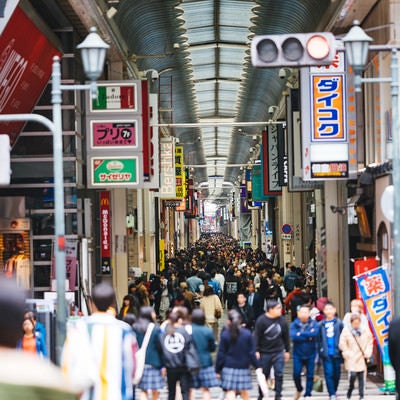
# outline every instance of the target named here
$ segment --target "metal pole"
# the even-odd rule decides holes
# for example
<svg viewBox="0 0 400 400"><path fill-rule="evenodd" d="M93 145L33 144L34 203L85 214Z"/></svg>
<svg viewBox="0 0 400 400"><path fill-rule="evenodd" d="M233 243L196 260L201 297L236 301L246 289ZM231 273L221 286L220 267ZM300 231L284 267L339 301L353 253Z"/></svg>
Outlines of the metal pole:
<svg viewBox="0 0 400 400"><path fill-rule="evenodd" d="M391 85L392 107L392 133L393 155L393 172L394 200L393 243L394 243L393 256L393 273L394 315L400 316L400 237L399 233L400 225L400 196L398 195L400 188L400 152L399 147L400 143L399 132L398 95L399 90L398 67L397 49L392 49L391 70Z"/></svg>
<svg viewBox="0 0 400 400"><path fill-rule="evenodd" d="M55 263L57 290L56 323L56 358L58 365L61 360L61 354L66 334L66 308L65 289L66 269L65 246L64 198L63 154L62 125L62 113L61 108L62 100L61 81L60 60L58 56L53 57L52 74L52 93L53 121L55 128L53 136L53 158L55 205Z"/></svg>

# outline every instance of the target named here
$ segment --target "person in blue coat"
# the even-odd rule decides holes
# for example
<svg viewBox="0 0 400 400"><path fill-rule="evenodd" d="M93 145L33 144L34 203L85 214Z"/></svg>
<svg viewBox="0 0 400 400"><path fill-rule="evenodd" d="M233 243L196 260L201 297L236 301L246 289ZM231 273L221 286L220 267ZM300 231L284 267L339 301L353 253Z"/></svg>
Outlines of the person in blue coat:
<svg viewBox="0 0 400 400"><path fill-rule="evenodd" d="M252 380L250 370L251 365L256 369L260 367L255 351L255 347L251 333L248 329L243 328L240 314L235 309L228 311L227 327L222 331L216 361L216 371L221 377L221 387L226 393L225 400L234 400L236 397L236 392L240 392L242 399L249 400L249 392L252 388Z"/></svg>
<svg viewBox="0 0 400 400"><path fill-rule="evenodd" d="M216 348L215 339L212 329L205 325L205 315L203 309L197 308L192 311L192 338L195 345L201 366L199 373L192 375L194 388L201 388L203 393L203 400L211 400L210 388L219 386L220 382L217 378L212 359L211 352L214 352Z"/></svg>
<svg viewBox="0 0 400 400"><path fill-rule="evenodd" d="M339 343L340 335L343 329L343 324L336 314L336 309L333 303L327 302L324 307L323 311L324 315L324 320L321 320L319 332L319 351L323 364L324 374L328 392L331 400L335 400L340 378L341 370L342 356L339 347Z"/></svg>
<svg viewBox="0 0 400 400"><path fill-rule="evenodd" d="M297 392L295 393L294 400L298 400L302 393L303 389L301 381L301 373L304 365L306 368L306 389L303 397L310 397L313 385L315 361L317 352L317 347L319 332L319 325L316 321L311 319L310 314L310 306L305 304L300 306L297 312L297 318L290 324L290 336L293 343L293 377L296 387Z"/></svg>

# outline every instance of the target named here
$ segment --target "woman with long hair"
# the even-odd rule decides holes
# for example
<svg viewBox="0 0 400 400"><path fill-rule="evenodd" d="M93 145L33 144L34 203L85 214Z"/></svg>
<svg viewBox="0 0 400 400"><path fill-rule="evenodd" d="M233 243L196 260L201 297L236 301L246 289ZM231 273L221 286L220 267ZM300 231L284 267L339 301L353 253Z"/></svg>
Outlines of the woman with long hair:
<svg viewBox="0 0 400 400"><path fill-rule="evenodd" d="M161 373L162 365L162 350L160 342L160 328L156 325L150 325L150 323L155 324L156 316L154 309L150 306L141 307L139 318L134 327L139 347L141 347L146 333L148 329L152 329L149 341L146 349L145 364L143 374L138 386L141 391L141 400L147 400L147 393L150 389L152 393L152 400L157 400L159 397L159 392L164 386L164 380Z"/></svg>
<svg viewBox="0 0 400 400"><path fill-rule="evenodd" d="M126 294L123 299L123 303L119 313L117 317L118 319L123 320L127 314L133 314L137 317L139 313L138 311L139 305L138 307L138 302L134 295L130 294Z"/></svg>
<svg viewBox="0 0 400 400"><path fill-rule="evenodd" d="M249 400L249 392L252 388L252 382L250 370L251 365L255 368L259 368L259 363L256 357L255 351L255 347L251 333L248 329L243 328L240 314L235 310L231 310L228 314L227 327L221 332L220 342L216 362L216 371L221 377L221 383L222 389L226 391L226 400L234 400L238 390L243 400Z"/></svg>
<svg viewBox="0 0 400 400"><path fill-rule="evenodd" d="M47 357L47 352L45 343L42 336L39 332L35 331L35 324L33 319L25 316L22 326L23 330L23 334L22 339L18 341L17 348L21 349L26 352L31 352L29 353L37 354L42 357Z"/></svg>

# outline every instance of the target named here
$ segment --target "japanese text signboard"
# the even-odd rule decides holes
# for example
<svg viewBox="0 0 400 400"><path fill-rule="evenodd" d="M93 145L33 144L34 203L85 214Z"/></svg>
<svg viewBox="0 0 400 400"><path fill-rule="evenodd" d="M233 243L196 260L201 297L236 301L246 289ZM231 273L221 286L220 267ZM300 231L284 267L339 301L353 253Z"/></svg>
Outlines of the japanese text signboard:
<svg viewBox="0 0 400 400"><path fill-rule="evenodd" d="M106 157L101 158L93 157L90 159L92 167L92 173L91 182L92 186L98 186L103 187L107 184L113 184L113 186L132 184L136 184L138 181L138 157L122 157L118 158Z"/></svg>
<svg viewBox="0 0 400 400"><path fill-rule="evenodd" d="M383 363L385 367L390 366L390 360L388 350L388 339L389 325L392 318L391 303L391 285L385 268L380 267L373 270L368 271L355 276L358 287L367 312L368 318L373 329L375 337L382 355ZM394 386L394 382L390 383L386 382L387 378L385 373L385 384Z"/></svg>
<svg viewBox="0 0 400 400"><path fill-rule="evenodd" d="M105 148L109 147L116 148L138 148L137 129L137 121L134 120L130 121L100 121L92 120L90 122L91 132L92 148Z"/></svg>
<svg viewBox="0 0 400 400"><path fill-rule="evenodd" d="M186 192L185 171L183 161L183 146L175 146L175 166L176 188L176 198L182 199L186 196Z"/></svg>
<svg viewBox="0 0 400 400"><path fill-rule="evenodd" d="M331 179L347 179L354 176L357 171L356 148L356 133L354 127L355 115L354 96L348 94L355 89L351 86L352 76L347 74L346 69L344 53L338 52L333 63L329 66L304 68L301 69L301 99L302 155L302 175L304 181Z"/></svg>
<svg viewBox="0 0 400 400"><path fill-rule="evenodd" d="M312 84L313 96L312 100L313 108L313 118L312 141L316 142L323 141L341 141L346 140L346 131L344 128L344 107L343 90L344 74L336 75L312 75Z"/></svg>
<svg viewBox="0 0 400 400"><path fill-rule="evenodd" d="M280 159L278 142L279 144L279 135L283 135L283 129L281 125L268 125L268 132L263 132L262 141L262 149L263 153L262 160L261 159L262 165L264 196L281 195L281 187L279 183L280 173L279 163Z"/></svg>
<svg viewBox="0 0 400 400"><path fill-rule="evenodd" d="M111 218L110 214L111 210L110 205L110 191L101 191L100 194L100 244L101 266L101 273L106 275L111 274Z"/></svg>

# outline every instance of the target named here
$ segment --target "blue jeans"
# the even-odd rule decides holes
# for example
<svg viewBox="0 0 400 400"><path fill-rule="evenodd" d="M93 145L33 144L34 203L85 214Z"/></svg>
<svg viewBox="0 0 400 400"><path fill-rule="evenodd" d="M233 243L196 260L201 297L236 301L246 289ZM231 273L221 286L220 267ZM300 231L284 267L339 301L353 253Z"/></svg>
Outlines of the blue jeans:
<svg viewBox="0 0 400 400"><path fill-rule="evenodd" d="M322 360L323 364L325 379L329 395L331 396L336 394L339 383L341 371L341 358L336 358L332 356L328 356L328 358Z"/></svg>
<svg viewBox="0 0 400 400"><path fill-rule="evenodd" d="M285 364L284 357L284 351L277 353L261 353L260 364L263 370L264 375L265 375L267 379L270 374L271 367L275 368L274 369L275 381L275 399L280 400L282 395L283 378L284 364ZM260 392L259 399L262 397Z"/></svg>
<svg viewBox="0 0 400 400"><path fill-rule="evenodd" d="M301 381L301 374L303 366L307 367L306 368L306 390L303 396L311 396L312 389L313 385L314 375L315 359L315 355L307 358L301 358L293 354L293 378L298 392L302 392L303 389Z"/></svg>

